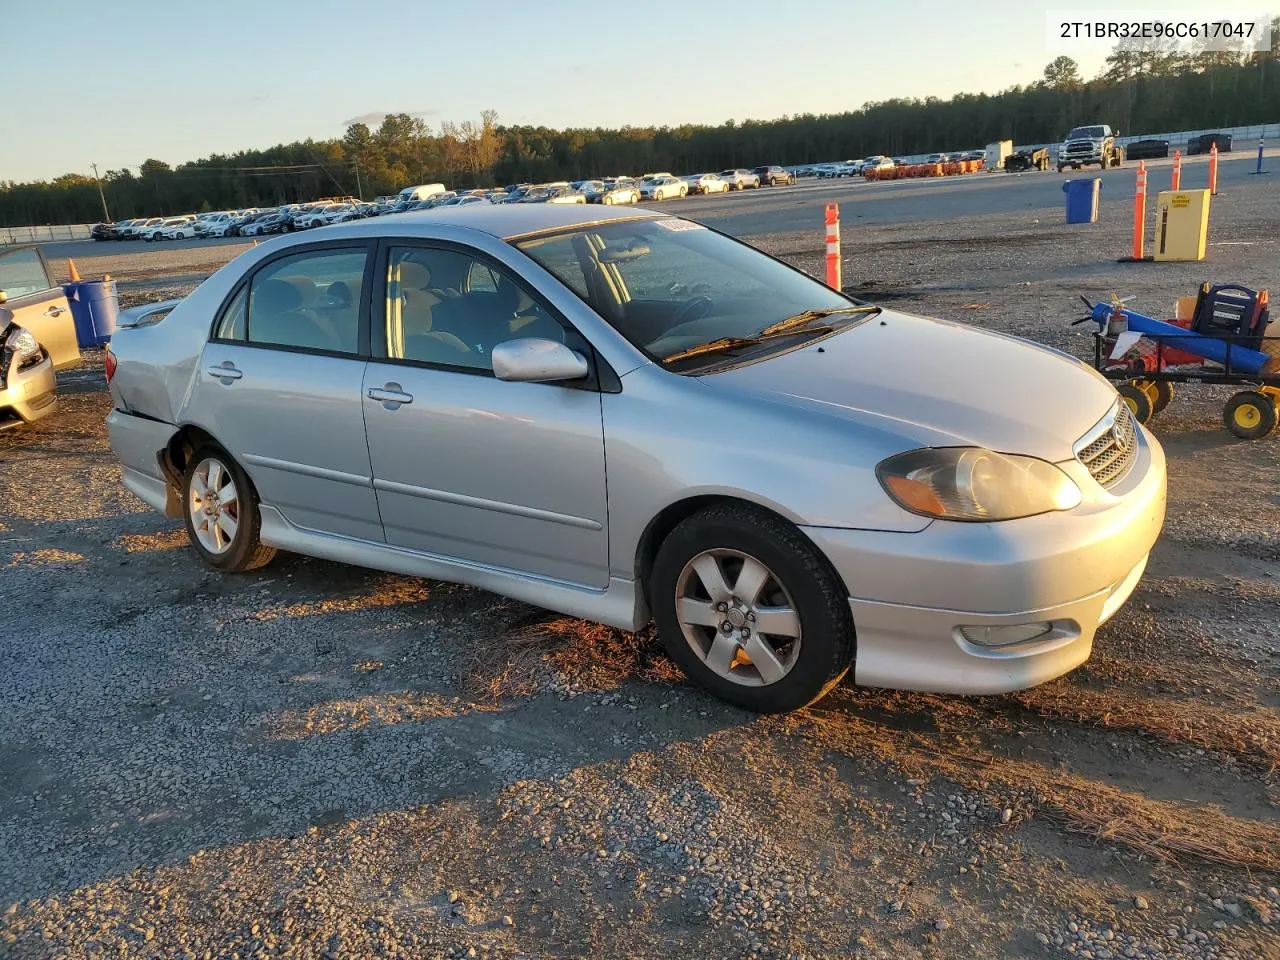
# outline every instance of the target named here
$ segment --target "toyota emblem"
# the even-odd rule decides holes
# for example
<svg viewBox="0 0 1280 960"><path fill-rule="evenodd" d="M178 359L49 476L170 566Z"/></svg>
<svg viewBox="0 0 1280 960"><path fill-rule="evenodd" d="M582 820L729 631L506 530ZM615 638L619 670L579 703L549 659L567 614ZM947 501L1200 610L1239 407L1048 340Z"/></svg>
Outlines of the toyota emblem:
<svg viewBox="0 0 1280 960"><path fill-rule="evenodd" d="M1112 426L1112 436L1115 444L1121 452L1127 451L1128 443L1128 439L1127 434L1119 423Z"/></svg>

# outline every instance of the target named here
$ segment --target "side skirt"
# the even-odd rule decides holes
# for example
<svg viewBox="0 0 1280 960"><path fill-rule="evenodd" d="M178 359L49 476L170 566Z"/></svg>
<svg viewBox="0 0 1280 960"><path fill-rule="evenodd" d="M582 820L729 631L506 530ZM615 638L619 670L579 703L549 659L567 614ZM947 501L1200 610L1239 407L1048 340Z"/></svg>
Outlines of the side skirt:
<svg viewBox="0 0 1280 960"><path fill-rule="evenodd" d="M605 589L596 589L563 581L533 576L501 568L458 560L401 547L329 534L301 528L291 523L274 507L261 503L261 540L264 544L300 554L401 574L465 584L555 611L629 631L638 629L649 621L649 613L635 581L613 577Z"/></svg>

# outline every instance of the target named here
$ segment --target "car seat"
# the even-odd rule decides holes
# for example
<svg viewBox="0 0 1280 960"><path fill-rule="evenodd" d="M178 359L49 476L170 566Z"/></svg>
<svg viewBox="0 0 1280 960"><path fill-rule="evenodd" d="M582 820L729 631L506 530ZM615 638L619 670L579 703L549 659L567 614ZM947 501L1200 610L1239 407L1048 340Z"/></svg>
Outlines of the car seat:
<svg viewBox="0 0 1280 960"><path fill-rule="evenodd" d="M497 274L496 305L506 319L505 338L542 338L564 343L564 327L546 314L524 288L503 273Z"/></svg>
<svg viewBox="0 0 1280 960"><path fill-rule="evenodd" d="M282 279L272 278L254 287L250 303L248 336L250 341L337 351L346 349L329 324L323 321L312 311L303 306L302 296L297 286Z"/></svg>

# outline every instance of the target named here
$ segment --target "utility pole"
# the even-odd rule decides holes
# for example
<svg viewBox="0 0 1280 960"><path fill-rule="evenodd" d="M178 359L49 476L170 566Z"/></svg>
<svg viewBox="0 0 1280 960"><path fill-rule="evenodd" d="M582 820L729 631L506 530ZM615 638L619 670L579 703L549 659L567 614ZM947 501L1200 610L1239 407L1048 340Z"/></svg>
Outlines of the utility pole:
<svg viewBox="0 0 1280 960"><path fill-rule="evenodd" d="M96 163L90 163L95 175L95 181L97 185L104 214L104 222L110 223L111 219L109 214L105 197L100 179L98 175L98 169Z"/></svg>
<svg viewBox="0 0 1280 960"><path fill-rule="evenodd" d="M359 200L363 201L363 192L361 182L359 166L358 162L355 162L354 165L357 182L357 195Z"/></svg>

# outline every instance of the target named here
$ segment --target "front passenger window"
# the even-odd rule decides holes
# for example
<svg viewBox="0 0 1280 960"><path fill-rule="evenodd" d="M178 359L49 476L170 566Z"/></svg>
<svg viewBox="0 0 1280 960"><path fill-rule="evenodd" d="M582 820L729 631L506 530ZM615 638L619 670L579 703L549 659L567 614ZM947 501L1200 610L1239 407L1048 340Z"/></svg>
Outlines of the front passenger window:
<svg viewBox="0 0 1280 960"><path fill-rule="evenodd" d="M254 274L250 289L247 316L247 338L250 343L349 354L358 352L359 334L359 309L367 252L363 248L355 250L328 249L303 253L272 262Z"/></svg>
<svg viewBox="0 0 1280 960"><path fill-rule="evenodd" d="M389 251L385 311L386 357L491 372L491 351L499 342L526 337L544 337L564 342L564 329L528 291L524 284L486 261L455 250L421 247L394 247Z"/></svg>

